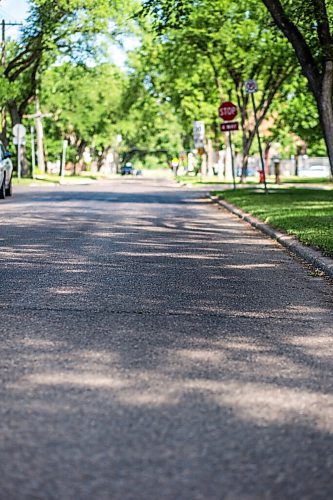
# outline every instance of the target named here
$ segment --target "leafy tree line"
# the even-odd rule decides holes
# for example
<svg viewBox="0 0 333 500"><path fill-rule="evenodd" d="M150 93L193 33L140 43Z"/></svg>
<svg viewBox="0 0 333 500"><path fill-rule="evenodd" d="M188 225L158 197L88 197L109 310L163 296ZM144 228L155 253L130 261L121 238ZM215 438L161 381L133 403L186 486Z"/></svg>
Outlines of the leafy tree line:
<svg viewBox="0 0 333 500"><path fill-rule="evenodd" d="M98 169L102 167L109 152L124 154L129 151L168 153L170 158L182 150L189 150L193 148L192 129L194 120L205 120L208 138L216 150L225 147L224 138L219 129L220 120L216 114L221 100L236 100L239 109L240 133L235 135L236 146L242 153L244 179L250 154L255 148L255 125L249 97L245 92L244 83L249 78L257 79L260 89L256 96L259 124L266 125L265 146L268 151L272 141L294 144L294 153L298 153L297 136L307 142L315 153L321 152L322 136L332 162L333 128L332 100L333 68L331 31L332 25L332 7L322 0L299 2L255 0L148 0L143 7L119 0L60 0L55 4L49 0L31 0L29 16L19 39L8 44L5 64L1 69L0 102L12 125L23 122L29 126L37 112L43 117L45 137L45 152L49 160L54 161L59 158L63 140L69 143L69 157L79 168L82 164L84 151L88 149L94 154ZM119 68L110 61L110 45L116 43L120 34L124 36L135 33L140 45L130 52L126 68ZM3 120L2 138L5 143L9 135ZM28 162L23 173L28 174Z"/></svg>
<svg viewBox="0 0 333 500"><path fill-rule="evenodd" d="M53 161L59 157L62 145L62 139L67 139L72 152L71 161L80 167L85 150L89 150L95 158L98 170L104 166L108 153L125 155L126 151L132 150L145 151L164 150L174 154L181 149L181 129L174 117L174 113L170 106L161 107L158 101L148 93L142 81L138 67L136 73L128 74L112 63L105 62L89 67L67 63L52 67L44 74L40 95L42 108L48 113L44 121L47 138L46 142L49 158Z"/></svg>
<svg viewBox="0 0 333 500"><path fill-rule="evenodd" d="M216 84L220 88L222 82L232 81L240 109L243 135L243 153L245 166L247 153L246 142L250 147L253 134L246 125L247 113L243 85L245 80L252 77L258 80L262 94L257 96L261 114L259 121L263 120L274 100L279 99L279 92L283 90L283 85L293 80L295 88L300 81L300 72L306 79L309 89L303 89L312 109L315 102L316 114L326 146L333 176L333 119L332 102L333 80L333 3L323 0L290 1L286 0L256 0L247 2L228 0L146 0L144 8L144 12L153 17L157 34L172 41L174 31L190 51L198 55L204 53L209 60ZM262 10L263 3L267 8L266 12Z"/></svg>
<svg viewBox="0 0 333 500"><path fill-rule="evenodd" d="M296 64L293 54L284 38L278 32L266 27L269 21L267 13L261 8L257 1L203 0L195 3L192 7L181 19L166 19L162 27L158 25L159 41L166 51L164 65L169 64L176 75L176 80L185 80L189 78L209 88L209 92L205 92L204 103L210 103L209 112L210 116L205 116L205 109L196 109L195 102L192 103L192 111L189 115L190 120L204 118L210 122L216 137L220 137L218 125L217 110L220 100L236 99L240 113L241 137L241 149L243 157L243 179L245 176L250 152L255 136L255 125L252 114L249 96L245 93L244 82L249 78L258 80L261 91L258 95L258 121L260 125L269 113L273 100L278 96L284 83L292 77ZM172 89L168 89L174 98L179 101L179 89L176 96ZM192 90L193 100L198 101L197 91ZM174 79L170 73L167 78L173 86Z"/></svg>
<svg viewBox="0 0 333 500"><path fill-rule="evenodd" d="M118 35L130 34L133 30L138 34L138 25L131 20L135 8L134 4L103 0L88 1L84 0L58 1L56 5L48 0L35 0L30 2L30 10L28 18L17 41L11 41L7 44L6 63L2 68L1 77L2 82L0 96L1 104L7 115L2 127L2 140L6 145L10 136L10 127L22 122L28 126L32 124L37 111L44 129L44 148L47 159L54 161L59 158L64 138L69 142L70 159L78 166L82 163L83 153L88 148L95 156L98 168L102 167L108 153L114 148L118 138L122 137L121 149L135 148L179 150L181 146L179 127L170 106L160 108L158 100L150 94L141 78L140 59L136 53L132 58L132 68L128 70L120 69L110 61L109 45L117 43ZM23 175L28 175L29 167L24 150L22 156ZM42 154L41 166L44 161Z"/></svg>

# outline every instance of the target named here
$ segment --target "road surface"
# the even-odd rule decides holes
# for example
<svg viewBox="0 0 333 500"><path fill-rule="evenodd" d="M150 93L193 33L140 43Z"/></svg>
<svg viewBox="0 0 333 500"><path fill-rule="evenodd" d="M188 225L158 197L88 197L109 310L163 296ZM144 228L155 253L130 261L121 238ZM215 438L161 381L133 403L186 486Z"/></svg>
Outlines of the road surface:
<svg viewBox="0 0 333 500"><path fill-rule="evenodd" d="M333 371L332 284L312 272L274 243L229 214L208 203L198 191L181 189L168 180L125 179L83 187L18 188L14 197L1 203L0 222L1 287L0 292L1 332L0 499L188 500L326 499L333 497Z"/></svg>

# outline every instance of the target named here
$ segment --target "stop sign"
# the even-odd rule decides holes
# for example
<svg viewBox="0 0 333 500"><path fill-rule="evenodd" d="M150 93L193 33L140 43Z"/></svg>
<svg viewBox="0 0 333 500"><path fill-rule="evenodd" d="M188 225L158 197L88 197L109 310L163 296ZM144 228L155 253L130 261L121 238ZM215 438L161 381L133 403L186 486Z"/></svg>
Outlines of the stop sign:
<svg viewBox="0 0 333 500"><path fill-rule="evenodd" d="M219 115L222 119L226 121L230 121L232 120L236 117L237 113L237 107L231 102L224 102L219 106L218 111Z"/></svg>

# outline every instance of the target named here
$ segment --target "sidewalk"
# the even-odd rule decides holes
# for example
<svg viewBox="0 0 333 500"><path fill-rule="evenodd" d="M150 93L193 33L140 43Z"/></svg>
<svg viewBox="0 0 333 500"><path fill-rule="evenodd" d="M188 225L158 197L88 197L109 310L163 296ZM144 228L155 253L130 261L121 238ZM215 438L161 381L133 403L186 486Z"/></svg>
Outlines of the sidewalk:
<svg viewBox="0 0 333 500"><path fill-rule="evenodd" d="M301 244L296 238L275 229L251 215L244 212L237 207L207 192L207 197L215 204L219 205L248 223L268 236L275 240L294 254L306 261L308 264L321 271L331 278L333 278L333 259L325 256L319 251Z"/></svg>

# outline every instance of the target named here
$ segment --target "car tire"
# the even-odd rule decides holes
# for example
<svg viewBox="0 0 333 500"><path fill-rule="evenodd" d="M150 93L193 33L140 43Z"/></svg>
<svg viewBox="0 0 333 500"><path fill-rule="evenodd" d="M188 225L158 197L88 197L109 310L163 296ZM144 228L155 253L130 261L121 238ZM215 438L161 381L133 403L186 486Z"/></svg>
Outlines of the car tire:
<svg viewBox="0 0 333 500"><path fill-rule="evenodd" d="M5 177L4 175L3 181L0 188L0 199L5 199L6 194L5 183Z"/></svg>
<svg viewBox="0 0 333 500"><path fill-rule="evenodd" d="M9 197L13 196L12 195L12 178L11 176L9 184L7 188L5 188L5 195Z"/></svg>

